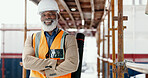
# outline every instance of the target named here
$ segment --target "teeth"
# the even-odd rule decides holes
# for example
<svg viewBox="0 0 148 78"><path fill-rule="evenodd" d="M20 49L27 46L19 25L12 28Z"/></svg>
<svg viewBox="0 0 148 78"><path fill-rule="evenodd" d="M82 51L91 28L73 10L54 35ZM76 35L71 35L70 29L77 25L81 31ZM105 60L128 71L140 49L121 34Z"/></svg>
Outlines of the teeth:
<svg viewBox="0 0 148 78"><path fill-rule="evenodd" d="M52 22L47 22L46 20L46 23L50 23Z"/></svg>
<svg viewBox="0 0 148 78"><path fill-rule="evenodd" d="M51 22L51 20L47 20L49 21L44 21L47 22Z"/></svg>

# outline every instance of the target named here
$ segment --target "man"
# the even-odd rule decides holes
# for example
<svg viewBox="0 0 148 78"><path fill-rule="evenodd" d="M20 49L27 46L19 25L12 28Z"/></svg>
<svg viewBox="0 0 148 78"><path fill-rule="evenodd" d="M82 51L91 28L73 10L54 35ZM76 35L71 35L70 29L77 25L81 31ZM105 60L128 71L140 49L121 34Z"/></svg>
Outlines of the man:
<svg viewBox="0 0 148 78"><path fill-rule="evenodd" d="M71 78L71 73L76 71L78 67L79 59L78 50L76 41L75 36L71 35L67 35L67 33L57 27L59 16L59 9L57 4L55 0L41 0L39 4L38 5L38 9L39 13L41 16L42 27L42 31L37 33L34 33L31 38L31 36L29 36L26 40L23 53L23 59L22 57L24 69L25 68L31 70L30 77L31 78L48 78L46 77L53 78Z"/></svg>

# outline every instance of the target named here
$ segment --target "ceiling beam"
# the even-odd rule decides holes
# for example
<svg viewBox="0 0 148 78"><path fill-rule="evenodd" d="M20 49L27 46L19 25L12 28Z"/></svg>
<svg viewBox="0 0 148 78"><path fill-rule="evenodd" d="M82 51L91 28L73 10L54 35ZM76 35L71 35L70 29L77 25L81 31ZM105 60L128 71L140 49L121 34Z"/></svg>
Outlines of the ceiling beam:
<svg viewBox="0 0 148 78"><path fill-rule="evenodd" d="M31 1L37 5L39 5L37 4L41 1L39 0L29 0Z"/></svg>
<svg viewBox="0 0 148 78"><path fill-rule="evenodd" d="M101 19L97 26L101 24L101 23L105 18L108 14L108 12L104 12L109 10L105 9L106 0L104 0L105 2L104 7L104 11L102 15ZM109 3L108 5L110 5Z"/></svg>
<svg viewBox="0 0 148 78"><path fill-rule="evenodd" d="M91 9L92 13L91 16L91 20L90 29L92 27L94 20L94 15L95 11L94 4L94 0L90 0L91 5Z"/></svg>
<svg viewBox="0 0 148 78"><path fill-rule="evenodd" d="M102 15L103 12L104 12L104 10L101 11L95 11L96 14L95 15ZM81 13L77 11L71 12L71 14L76 14L79 15ZM65 11L61 11L60 14L69 14ZM85 12L85 13L90 13L90 12ZM83 11L84 12L84 11Z"/></svg>
<svg viewBox="0 0 148 78"><path fill-rule="evenodd" d="M63 27L59 24L61 23L58 23L58 27L64 29L65 31L65 27Z"/></svg>
<svg viewBox="0 0 148 78"><path fill-rule="evenodd" d="M84 16L81 8L79 0L75 0L77 6L80 13L81 19L84 20ZM84 26L83 27L84 29Z"/></svg>
<svg viewBox="0 0 148 78"><path fill-rule="evenodd" d="M59 1L66 10L68 13L73 22L75 29L76 27L75 21L67 5L64 0L59 0Z"/></svg>
<svg viewBox="0 0 148 78"><path fill-rule="evenodd" d="M61 15L62 14L59 14L60 18L64 23L67 29L68 28L69 28L68 24L67 23Z"/></svg>
<svg viewBox="0 0 148 78"><path fill-rule="evenodd" d="M74 21L70 20L66 20L68 24L69 23L72 23ZM81 20L75 20L76 23L81 23ZM102 19L100 18L99 18L95 20L94 18L94 21L100 21ZM91 22L91 20L85 20L85 22ZM62 22L65 24L64 22L59 20L60 24Z"/></svg>
<svg viewBox="0 0 148 78"><path fill-rule="evenodd" d="M73 14L79 14L77 15L81 14L77 11L71 12ZM59 13L61 14L68 14L68 13L63 11L61 12Z"/></svg>

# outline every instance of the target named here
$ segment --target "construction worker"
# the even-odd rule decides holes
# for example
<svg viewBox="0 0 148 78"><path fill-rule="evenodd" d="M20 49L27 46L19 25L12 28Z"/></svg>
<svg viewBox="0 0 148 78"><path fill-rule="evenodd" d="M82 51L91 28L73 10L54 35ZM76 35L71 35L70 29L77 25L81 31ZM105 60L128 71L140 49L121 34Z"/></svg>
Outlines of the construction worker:
<svg viewBox="0 0 148 78"><path fill-rule="evenodd" d="M42 28L41 32L35 33L31 36L28 36L26 40L22 57L23 63L24 68L27 69L31 70L30 74L30 78L48 78L46 77L53 78L71 78L71 73L76 71L78 67L79 61L79 57L77 45L75 36L69 34L62 30L57 27L59 16L59 12L60 12L57 4L55 0L41 0L38 5L38 9L39 15L41 15Z"/></svg>

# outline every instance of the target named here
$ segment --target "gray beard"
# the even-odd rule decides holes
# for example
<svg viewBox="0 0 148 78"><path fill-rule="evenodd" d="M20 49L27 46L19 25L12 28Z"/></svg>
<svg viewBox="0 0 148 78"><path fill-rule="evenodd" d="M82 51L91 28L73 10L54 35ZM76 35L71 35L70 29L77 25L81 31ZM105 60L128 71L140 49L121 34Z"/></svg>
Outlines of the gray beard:
<svg viewBox="0 0 148 78"><path fill-rule="evenodd" d="M58 22L57 18L56 20L52 20L54 21L49 25L46 25L43 21L42 23L42 27L43 31L51 31L55 29L58 23Z"/></svg>

